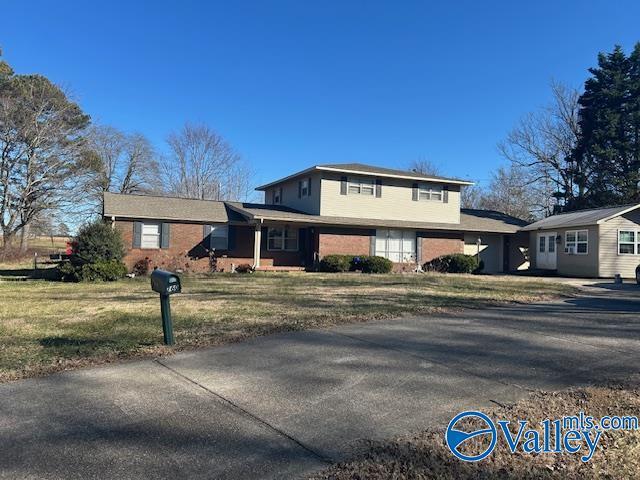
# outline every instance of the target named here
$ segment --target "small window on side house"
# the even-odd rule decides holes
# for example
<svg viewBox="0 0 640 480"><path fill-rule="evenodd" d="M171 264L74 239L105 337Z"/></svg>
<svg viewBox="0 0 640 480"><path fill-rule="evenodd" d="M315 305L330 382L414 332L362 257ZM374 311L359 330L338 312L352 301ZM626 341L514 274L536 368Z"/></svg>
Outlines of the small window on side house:
<svg viewBox="0 0 640 480"><path fill-rule="evenodd" d="M212 225L211 230L211 248L217 250L228 250L228 234L229 230L228 225Z"/></svg>
<svg viewBox="0 0 640 480"><path fill-rule="evenodd" d="M348 190L348 194L357 194L362 195L373 196L375 192L375 181L372 179L362 179L356 178L354 179L349 179Z"/></svg>
<svg viewBox="0 0 640 480"><path fill-rule="evenodd" d="M442 186L435 185L429 184L421 184L418 188L418 199L424 201L442 201L443 197Z"/></svg>
<svg viewBox="0 0 640 480"><path fill-rule="evenodd" d="M629 230L620 230L618 233L618 255L635 255L637 251L640 253L637 249L637 244L639 240L637 237L637 232Z"/></svg>

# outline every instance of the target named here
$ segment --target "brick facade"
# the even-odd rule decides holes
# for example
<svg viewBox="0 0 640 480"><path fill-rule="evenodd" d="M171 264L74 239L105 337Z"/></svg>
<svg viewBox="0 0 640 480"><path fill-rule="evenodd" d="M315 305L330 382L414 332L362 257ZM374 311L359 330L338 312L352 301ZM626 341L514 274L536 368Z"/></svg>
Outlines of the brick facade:
<svg viewBox="0 0 640 480"><path fill-rule="evenodd" d="M254 226L231 226L229 251L221 252L212 260L203 241L203 225L196 223L180 223L170 222L170 239L168 248L160 249L133 248L133 220L117 220L114 226L121 231L127 252L124 261L130 271L137 261L149 258L152 268L156 266L163 269L202 273L214 271L231 271L231 265L253 264ZM261 256L261 267L299 267L305 265L305 258L311 266L314 252L320 258L330 254L361 255L370 255L371 237L376 234L374 229L340 228L325 228L309 229L305 235L300 234L300 252L267 251L267 227L263 227L262 235ZM464 236L460 233L432 232L418 232L417 240L421 246L421 264L441 255L464 252ZM412 271L416 265L396 264L393 271ZM307 256L305 249L310 249Z"/></svg>
<svg viewBox="0 0 640 480"><path fill-rule="evenodd" d="M133 248L133 220L116 220L114 227L121 231L126 251L124 262L130 272L137 261L147 258L151 261L151 268L156 267L173 271L180 270L186 272L204 273L214 271L231 271L231 263L237 266L243 264L253 265L253 260L254 226L231 226L229 250L218 254L212 260L209 255L208 249L203 242L203 225L196 223L182 223L170 222L170 239L168 248L157 248L151 249ZM303 253L297 252L267 251L266 242L267 229L263 228L263 243L261 247L261 266L303 266Z"/></svg>
<svg viewBox="0 0 640 480"><path fill-rule="evenodd" d="M370 255L370 250L371 234L375 235L374 231L367 229L330 229L327 228L318 230L318 252L320 258L332 254L355 255Z"/></svg>
<svg viewBox="0 0 640 480"><path fill-rule="evenodd" d="M464 236L462 233L430 232L420 232L418 238L421 243L421 264L427 262L442 255L458 253L464 253Z"/></svg>

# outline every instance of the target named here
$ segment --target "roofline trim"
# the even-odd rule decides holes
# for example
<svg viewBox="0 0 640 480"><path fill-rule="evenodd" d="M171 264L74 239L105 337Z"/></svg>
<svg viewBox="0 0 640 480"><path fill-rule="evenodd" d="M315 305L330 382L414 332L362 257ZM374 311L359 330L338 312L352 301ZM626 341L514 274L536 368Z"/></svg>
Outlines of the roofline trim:
<svg viewBox="0 0 640 480"><path fill-rule="evenodd" d="M370 172L354 169L319 166L316 165L312 167L258 187L255 190L261 191L278 184L307 173L314 171L324 171L340 173L349 173L368 176L372 176L388 178L392 178L427 181L467 186L474 185L474 182L454 179L446 179L436 178L424 175L403 175L375 172Z"/></svg>
<svg viewBox="0 0 640 480"><path fill-rule="evenodd" d="M629 207L622 211L604 218L597 221L596 224L601 224L606 222L607 221L635 210L639 208L640 208L640 204L638 204Z"/></svg>

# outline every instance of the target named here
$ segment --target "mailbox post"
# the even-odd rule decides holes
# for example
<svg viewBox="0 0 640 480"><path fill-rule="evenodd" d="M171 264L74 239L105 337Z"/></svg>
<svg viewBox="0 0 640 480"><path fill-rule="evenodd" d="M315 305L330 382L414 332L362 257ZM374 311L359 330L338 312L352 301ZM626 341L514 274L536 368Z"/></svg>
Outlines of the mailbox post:
<svg viewBox="0 0 640 480"><path fill-rule="evenodd" d="M181 284L180 279L176 274L162 270L156 269L151 273L151 284L152 290L160 294L160 302L164 341L166 345L174 345L173 330L170 307L170 301L169 296L176 293L181 293Z"/></svg>

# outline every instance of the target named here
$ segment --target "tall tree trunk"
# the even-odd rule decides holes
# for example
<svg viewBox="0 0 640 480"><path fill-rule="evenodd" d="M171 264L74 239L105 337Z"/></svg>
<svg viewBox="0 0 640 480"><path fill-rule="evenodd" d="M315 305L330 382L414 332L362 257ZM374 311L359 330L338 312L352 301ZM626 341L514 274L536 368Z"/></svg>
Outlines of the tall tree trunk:
<svg viewBox="0 0 640 480"><path fill-rule="evenodd" d="M20 245L20 251L21 253L25 253L27 251L28 247L29 237L30 225L28 224L23 226L21 230Z"/></svg>

